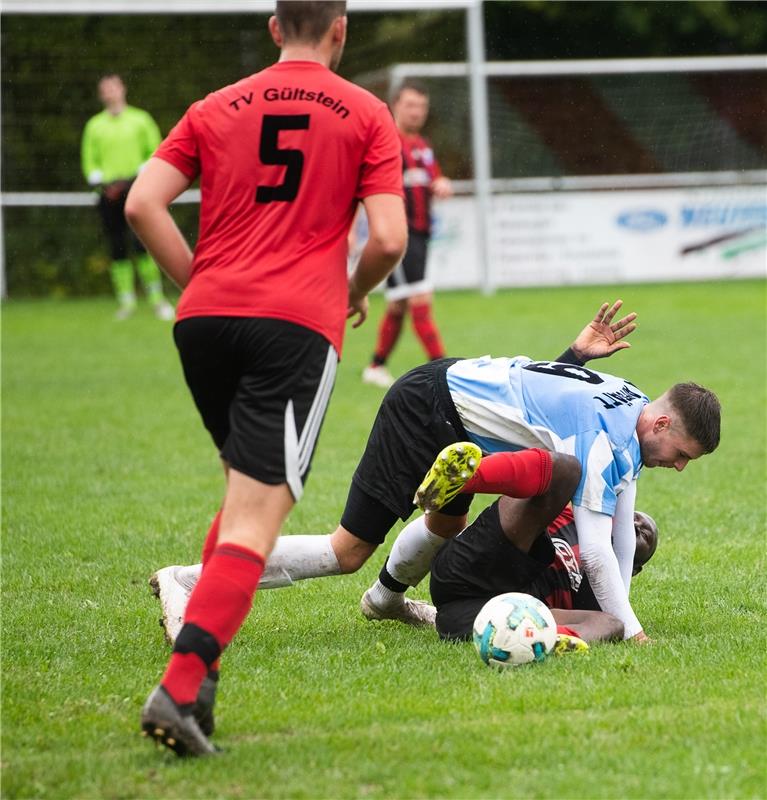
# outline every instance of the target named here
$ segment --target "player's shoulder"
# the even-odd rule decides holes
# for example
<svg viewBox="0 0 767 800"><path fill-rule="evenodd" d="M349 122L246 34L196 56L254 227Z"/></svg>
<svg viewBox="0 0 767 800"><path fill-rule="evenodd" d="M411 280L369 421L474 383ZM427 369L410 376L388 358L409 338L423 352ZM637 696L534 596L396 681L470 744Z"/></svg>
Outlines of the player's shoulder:
<svg viewBox="0 0 767 800"><path fill-rule="evenodd" d="M528 356L516 356L512 357L504 356L493 356L489 353L481 356L469 358L459 359L455 365L461 365L477 367L499 366L508 367L518 365L523 365L532 361Z"/></svg>
<svg viewBox="0 0 767 800"><path fill-rule="evenodd" d="M422 149L426 149L431 150L432 146L431 141L426 137L420 133L418 133L411 136L411 145L416 148Z"/></svg>
<svg viewBox="0 0 767 800"><path fill-rule="evenodd" d="M124 110L126 116L142 123L154 121L150 113L144 109L135 106L127 105Z"/></svg>
<svg viewBox="0 0 767 800"><path fill-rule="evenodd" d="M87 120L84 126L84 131L92 131L100 126L105 121L107 113L104 109L91 116Z"/></svg>
<svg viewBox="0 0 767 800"><path fill-rule="evenodd" d="M365 88L351 81L331 72L333 78L349 97L352 97L361 104L365 104L375 111L385 111L388 117L389 113L387 103Z"/></svg>

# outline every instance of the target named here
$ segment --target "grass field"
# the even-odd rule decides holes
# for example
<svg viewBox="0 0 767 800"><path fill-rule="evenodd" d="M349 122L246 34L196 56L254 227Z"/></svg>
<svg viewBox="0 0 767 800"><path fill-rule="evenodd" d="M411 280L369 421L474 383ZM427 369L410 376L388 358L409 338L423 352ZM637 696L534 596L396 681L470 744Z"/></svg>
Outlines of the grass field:
<svg viewBox="0 0 767 800"><path fill-rule="evenodd" d="M765 284L758 282L622 287L626 307L641 312L633 349L597 366L629 378L653 397L677 380L695 379L719 392L724 408L722 446L680 474L653 469L641 476L638 506L654 514L661 527L660 551L633 585L633 604L655 644L594 646L587 656L564 658L501 675L484 668L470 645L440 644L434 632L366 622L358 613L358 597L377 574L394 534L360 573L259 593L253 613L225 657L216 739L226 752L213 760L183 761L155 749L138 735L139 708L168 657L146 580L157 566L194 561L223 489L217 461L182 381L168 326L144 312L128 323L114 323L110 301L10 302L3 309L3 796L7 798L476 798L507 797L604 798L763 798L767 793L765 705ZM613 288L590 287L503 292L490 299L466 292L439 296L437 312L450 354L557 356ZM287 532L328 532L335 528L381 392L358 381L376 332L374 320L350 334L306 495L287 523ZM400 372L421 360L419 349L408 330L391 367ZM383 304L376 298L371 316L377 320Z"/></svg>

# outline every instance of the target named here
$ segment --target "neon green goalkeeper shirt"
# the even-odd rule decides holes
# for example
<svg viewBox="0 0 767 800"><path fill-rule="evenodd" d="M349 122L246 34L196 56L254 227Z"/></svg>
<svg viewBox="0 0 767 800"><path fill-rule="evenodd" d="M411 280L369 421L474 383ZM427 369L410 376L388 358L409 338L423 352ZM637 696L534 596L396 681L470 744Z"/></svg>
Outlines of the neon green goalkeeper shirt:
<svg viewBox="0 0 767 800"><path fill-rule="evenodd" d="M151 156L162 140L158 126L147 112L131 106L126 106L119 115L114 115L105 110L91 117L84 128L81 146L81 161L83 174L90 185L106 184L119 179L129 179L136 176L140 168Z"/></svg>

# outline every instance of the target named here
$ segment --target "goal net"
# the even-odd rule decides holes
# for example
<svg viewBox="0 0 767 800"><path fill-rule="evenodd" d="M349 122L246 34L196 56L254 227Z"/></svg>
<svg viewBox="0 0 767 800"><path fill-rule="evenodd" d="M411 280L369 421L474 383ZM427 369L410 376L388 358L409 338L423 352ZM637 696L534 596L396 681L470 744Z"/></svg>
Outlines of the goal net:
<svg viewBox="0 0 767 800"><path fill-rule="evenodd" d="M491 62L487 64L488 125L492 176L497 179L543 179L539 186L562 186L561 178L592 175L601 188L616 188L653 182L649 178L621 180L627 176L663 176L655 182L663 185L762 182L767 164L767 57L706 58L578 62ZM413 77L428 87L432 110L427 130L447 169L456 176L472 178L469 143L471 138L469 86L463 64L402 64L391 69L362 76L362 82L380 94L389 93L402 81Z"/></svg>
<svg viewBox="0 0 767 800"><path fill-rule="evenodd" d="M380 93L392 92L403 80L416 79L430 91L431 113L427 131L445 172L459 179L458 188L469 195L438 206L430 268L438 286L469 286L485 280L487 288L517 285L699 279L764 275L767 235L767 57L602 61L487 63L487 130L492 196L487 218L477 220L474 209L469 85L464 64L406 64L364 76L362 81ZM475 241L485 234L489 256L489 275L478 273Z"/></svg>

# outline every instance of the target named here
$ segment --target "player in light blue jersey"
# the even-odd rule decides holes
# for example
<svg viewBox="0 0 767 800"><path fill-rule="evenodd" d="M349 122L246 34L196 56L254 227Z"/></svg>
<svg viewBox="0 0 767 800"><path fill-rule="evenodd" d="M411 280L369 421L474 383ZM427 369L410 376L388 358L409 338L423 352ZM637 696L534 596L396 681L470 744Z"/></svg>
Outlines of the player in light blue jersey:
<svg viewBox="0 0 767 800"><path fill-rule="evenodd" d="M488 452L526 448L523 452L486 457L480 465L478 475L494 460L522 463L515 496L529 499L520 504L520 526L529 531L543 531L575 493L583 506L576 507L607 523L607 552L603 547L603 527L597 524L592 546L586 532L583 563L594 563L592 586L604 596L628 594L622 583L620 592L608 580L620 575L615 552L624 560L629 550L619 535L614 553L610 545L611 518L624 519L617 497L631 496L628 515L633 540L633 480L642 462L650 467L662 461L668 465L701 453L701 447L682 454L675 449L677 433L685 434L676 411L664 412L666 401L649 404L646 397L628 384L630 393L623 392L624 382L586 370L583 365L587 359L605 357L630 346L624 338L634 330L634 313L614 322L620 300L611 307L605 304L557 362L532 362L527 359L442 360L419 367L402 377L385 396L352 483L340 525L332 535L281 536L269 558L260 588L286 586L299 579L354 572L362 566L398 519L408 520L414 510L412 497L436 453L447 445L472 439ZM403 529L375 586L365 593L360 606L368 619L397 619L410 624L434 624L435 608L405 597L404 592L428 574L434 553L465 527L472 494L463 492L429 515L420 515ZM187 595L199 572L199 567L167 567L153 575L153 584L162 604L166 630L171 638L180 626ZM652 431L640 433L637 417L646 409L652 410ZM470 482L465 489L500 494L490 483L475 490ZM597 564L610 561L606 579Z"/></svg>
<svg viewBox="0 0 767 800"><path fill-rule="evenodd" d="M625 379L587 369L581 364L531 360L526 357L496 358L486 357L457 361L447 368L445 378L451 399L467 437L487 454L538 448L575 457L580 465L580 479L572 498L574 517L578 532L583 566L602 610L622 620L625 638L648 639L628 600L635 546L634 517L637 479L643 466L684 469L688 462L714 450L719 443L720 407L715 394L694 383L677 384L654 401ZM398 552L411 553L419 538L405 527L400 537L414 539L411 544L397 542L376 584L368 591L375 593L413 585L410 564ZM466 487L470 492L483 491L475 475Z"/></svg>
<svg viewBox="0 0 767 800"><path fill-rule="evenodd" d="M535 447L576 456L583 473L573 503L610 516L614 514L618 497L640 473L642 461L636 427L641 411L650 400L629 381L579 366L546 361L534 361L525 357L491 359L486 357L459 361L447 369L446 378L451 397L469 438L488 453Z"/></svg>

